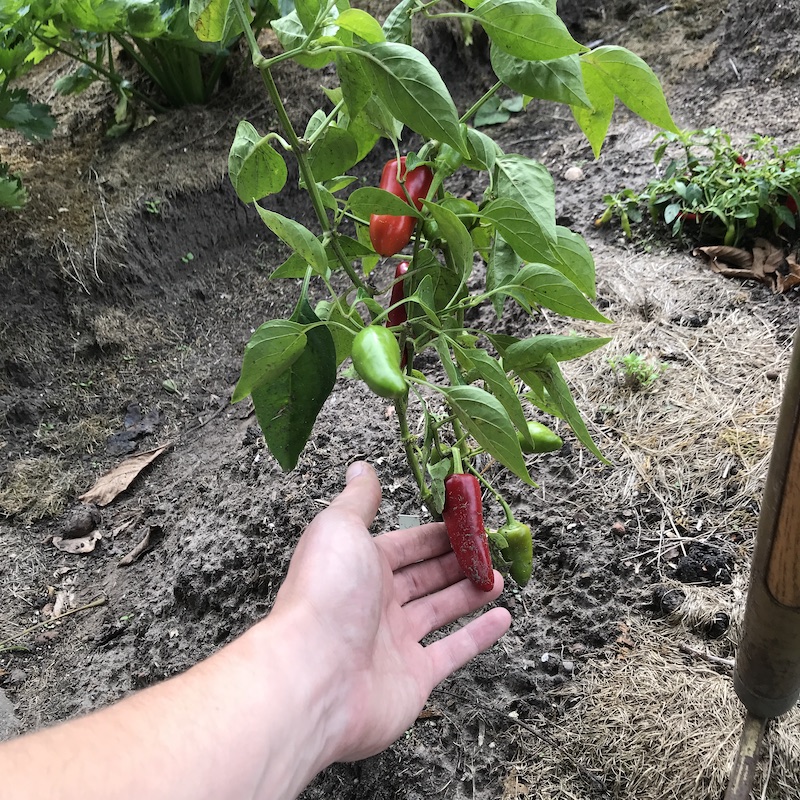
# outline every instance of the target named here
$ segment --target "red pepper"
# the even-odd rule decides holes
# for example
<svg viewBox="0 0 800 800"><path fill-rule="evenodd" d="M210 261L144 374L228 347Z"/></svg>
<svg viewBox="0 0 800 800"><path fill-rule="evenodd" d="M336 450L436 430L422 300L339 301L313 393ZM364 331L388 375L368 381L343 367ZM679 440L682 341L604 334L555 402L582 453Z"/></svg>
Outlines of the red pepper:
<svg viewBox="0 0 800 800"><path fill-rule="evenodd" d="M442 514L451 544L461 570L472 583L484 592L490 592L494 585L494 577L487 535L484 527L480 484L476 477L470 474L457 473L449 476L445 481L445 504Z"/></svg>
<svg viewBox="0 0 800 800"><path fill-rule="evenodd" d="M416 224L416 218L412 216L400 216L372 214L370 218L370 239L376 252L384 256L394 255L404 248L410 240ZM433 179L433 171L427 166L421 165L407 173L405 168L406 158L400 157L399 176L404 180L405 188L418 210L422 208L422 201L427 195ZM390 192L403 200L407 200L402 184L398 179L398 159L392 159L386 163L383 169L379 187Z"/></svg>
<svg viewBox="0 0 800 800"><path fill-rule="evenodd" d="M404 300L405 296L404 283L404 277L407 273L409 268L409 263L404 261L398 264L395 273L395 281L392 288L390 301L390 305L395 307L390 309L387 315L386 327L393 327L405 324L407 320L407 309L405 304L400 305L396 305ZM407 350L405 347L402 352L400 365L403 370L407 363Z"/></svg>
<svg viewBox="0 0 800 800"><path fill-rule="evenodd" d="M743 156L739 155L741 154L736 154L735 156L735 160L736 164L742 167L746 167L747 162L746 161Z"/></svg>

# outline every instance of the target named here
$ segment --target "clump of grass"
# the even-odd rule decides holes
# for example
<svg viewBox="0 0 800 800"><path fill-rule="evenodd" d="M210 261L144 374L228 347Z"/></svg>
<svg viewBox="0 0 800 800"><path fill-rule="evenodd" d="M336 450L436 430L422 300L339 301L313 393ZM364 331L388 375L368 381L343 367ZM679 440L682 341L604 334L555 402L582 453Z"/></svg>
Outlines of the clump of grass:
<svg viewBox="0 0 800 800"><path fill-rule="evenodd" d="M70 469L62 459L51 456L44 456L39 458L22 458L11 464L6 474L0 477L0 515L17 518L25 522L31 522L45 518L58 516L65 508L69 499L75 495L78 487L78 474Z"/></svg>
<svg viewBox="0 0 800 800"><path fill-rule="evenodd" d="M667 368L666 364L658 362L653 362L636 352L632 352L626 355L608 358L609 365L616 371L618 378L623 386L636 390L642 390L651 387Z"/></svg>

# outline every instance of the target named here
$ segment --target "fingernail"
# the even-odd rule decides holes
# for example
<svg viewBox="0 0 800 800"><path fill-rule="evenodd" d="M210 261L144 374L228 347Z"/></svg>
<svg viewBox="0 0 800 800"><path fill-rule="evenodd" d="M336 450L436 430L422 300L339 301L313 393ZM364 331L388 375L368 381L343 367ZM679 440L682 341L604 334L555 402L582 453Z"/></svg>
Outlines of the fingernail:
<svg viewBox="0 0 800 800"><path fill-rule="evenodd" d="M346 482L349 482L365 473L368 464L362 461L358 461L351 464L348 468L346 474Z"/></svg>

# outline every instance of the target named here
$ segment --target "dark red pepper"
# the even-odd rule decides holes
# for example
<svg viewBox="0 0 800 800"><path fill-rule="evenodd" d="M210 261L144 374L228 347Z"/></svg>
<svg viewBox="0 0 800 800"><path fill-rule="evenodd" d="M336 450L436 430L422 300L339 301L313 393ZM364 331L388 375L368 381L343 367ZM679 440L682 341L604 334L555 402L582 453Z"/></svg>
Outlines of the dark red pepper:
<svg viewBox="0 0 800 800"><path fill-rule="evenodd" d="M375 251L384 256L394 255L404 248L410 240L416 224L416 218L412 216L400 216L372 214L370 218L370 238ZM404 180L405 188L418 210L422 208L422 201L427 195L433 179L433 173L429 166L421 165L406 173L406 157L401 157L399 161L399 177ZM378 187L390 192L403 200L408 200L402 184L398 178L398 159L393 159L385 163Z"/></svg>
<svg viewBox="0 0 800 800"><path fill-rule="evenodd" d="M404 261L399 263L396 268L395 275L395 281L392 287L390 301L390 305L394 307L388 310L386 326L391 327L400 326L406 323L407 319L407 309L405 304L395 305L401 302L405 299L404 278L408 271L409 267L409 263ZM408 361L407 348L403 348L400 365L403 370Z"/></svg>
<svg viewBox="0 0 800 800"><path fill-rule="evenodd" d="M445 504L442 514L451 544L461 570L472 583L484 592L490 592L495 584L488 539L483 520L481 490L479 480L474 475L457 473L449 476L445 481Z"/></svg>

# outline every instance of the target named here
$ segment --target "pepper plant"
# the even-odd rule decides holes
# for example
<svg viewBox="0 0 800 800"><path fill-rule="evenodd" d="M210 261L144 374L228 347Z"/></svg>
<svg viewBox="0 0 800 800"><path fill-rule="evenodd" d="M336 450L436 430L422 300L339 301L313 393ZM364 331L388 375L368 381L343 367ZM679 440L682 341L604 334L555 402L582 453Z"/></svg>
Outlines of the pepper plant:
<svg viewBox="0 0 800 800"><path fill-rule="evenodd" d="M271 277L303 279L300 299L289 318L265 321L247 344L234 401L250 396L269 449L285 471L294 468L341 366L351 357L356 372L377 395L393 400L401 440L422 501L434 515L443 515L462 569L482 590L492 588L487 568L489 545L481 515L481 491L488 490L503 510L507 523L493 537L494 562L523 584L530 575L530 534L478 465L487 454L528 484L534 485L524 454L556 447L557 436L530 423L534 408L566 421L580 442L601 459L558 365L606 344L608 338L547 334L518 337L475 328L469 321L478 307L489 305L500 318L511 302L533 317L542 307L573 319L610 322L593 304L596 271L583 238L555 222L554 182L544 165L521 154L504 152L494 140L470 124L479 109L504 87L532 99L566 103L598 155L617 100L664 130L676 131L657 78L641 59L619 46L590 49L575 41L555 12L555 0L470 0L456 8L444 1L401 0L383 23L345 0L296 0L293 10L271 23L285 51L267 58L250 32L250 16L243 0L192 0L192 16L198 36L219 38L235 12L280 121L281 131L259 132L247 120L240 123L230 153L229 176L242 202L254 205L267 227L294 252ZM491 61L498 82L467 109L459 111L437 70L411 43L415 23L444 18L482 26L491 41ZM334 66L339 86L325 90L327 104L311 116L304 130L295 130L276 84L276 67L289 58L314 71ZM286 157L294 158L317 220L315 231L260 204L263 199L284 189L287 179ZM379 187L359 186L358 165L382 136L391 142L397 156L385 166ZM478 203L452 195L447 180L460 167L486 174L487 188ZM432 350L441 368L425 374L415 367L417 354ZM401 145L404 127L423 140L413 153ZM312 308L308 297L312 280L330 296ZM346 276L346 289L338 290L338 273Z"/></svg>

